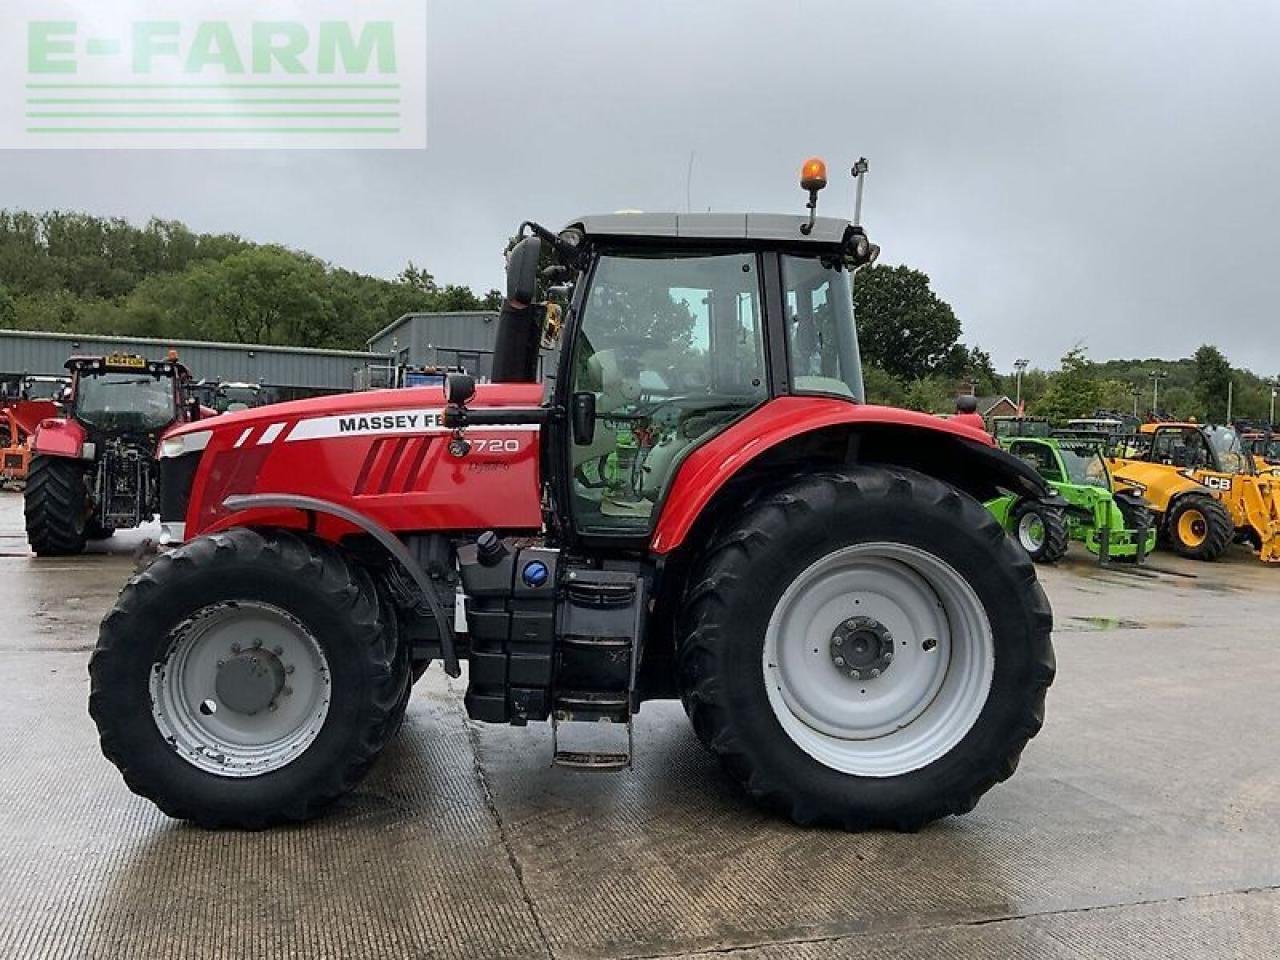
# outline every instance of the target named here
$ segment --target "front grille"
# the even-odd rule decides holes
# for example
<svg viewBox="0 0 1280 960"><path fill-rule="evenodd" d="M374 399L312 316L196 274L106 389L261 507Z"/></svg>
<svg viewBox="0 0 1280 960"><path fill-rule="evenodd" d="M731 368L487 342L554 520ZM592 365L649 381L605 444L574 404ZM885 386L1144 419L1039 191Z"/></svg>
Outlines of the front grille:
<svg viewBox="0 0 1280 960"><path fill-rule="evenodd" d="M190 501L194 477L199 465L202 450L177 456L160 459L160 517L162 522L184 523Z"/></svg>

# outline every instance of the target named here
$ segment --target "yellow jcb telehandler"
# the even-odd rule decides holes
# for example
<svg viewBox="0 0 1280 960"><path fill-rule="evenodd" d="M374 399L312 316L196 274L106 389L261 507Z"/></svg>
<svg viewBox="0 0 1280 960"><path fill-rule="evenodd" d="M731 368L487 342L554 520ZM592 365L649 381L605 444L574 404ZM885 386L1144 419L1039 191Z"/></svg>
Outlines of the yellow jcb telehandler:
<svg viewBox="0 0 1280 960"><path fill-rule="evenodd" d="M1117 489L1132 489L1142 496L1156 514L1161 539L1177 553L1194 559L1215 560L1234 541L1251 543L1265 563L1280 563L1280 474L1259 470L1253 457L1244 450L1239 436L1233 428L1189 423L1162 423L1143 424L1138 435L1115 443L1109 462Z"/></svg>

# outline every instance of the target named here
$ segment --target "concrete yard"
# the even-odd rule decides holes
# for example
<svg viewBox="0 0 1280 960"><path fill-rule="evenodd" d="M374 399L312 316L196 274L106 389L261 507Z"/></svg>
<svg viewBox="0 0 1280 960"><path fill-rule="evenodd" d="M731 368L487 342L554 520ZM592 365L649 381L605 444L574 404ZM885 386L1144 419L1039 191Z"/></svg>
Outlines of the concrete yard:
<svg viewBox="0 0 1280 960"><path fill-rule="evenodd" d="M0 958L497 957L611 958L724 956L739 958L1276 957L1280 944L1280 569L1266 569L1240 547L1218 564L1195 564L1157 553L1158 574L1098 572L1074 546L1071 562L1041 573L1056 613L1057 682L1050 692L1046 724L1013 779L991 791L975 811L912 835L805 830L763 815L736 794L692 736L678 704L647 704L638 721L635 771L600 775L550 770L549 730L484 727L464 720L460 685L434 668L415 690L404 729L370 778L329 816L306 826L258 833L207 832L174 822L131 793L101 753L86 708L88 658L100 620L131 570L145 531L120 534L102 552L66 560L34 560L26 549L19 494L0 493L0 674Z"/></svg>

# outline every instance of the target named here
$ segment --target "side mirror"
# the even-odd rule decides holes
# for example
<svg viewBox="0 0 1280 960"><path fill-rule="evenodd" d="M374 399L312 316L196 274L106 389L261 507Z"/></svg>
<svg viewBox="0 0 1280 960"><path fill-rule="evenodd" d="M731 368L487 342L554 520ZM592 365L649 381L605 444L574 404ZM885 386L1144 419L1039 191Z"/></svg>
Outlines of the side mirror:
<svg viewBox="0 0 1280 960"><path fill-rule="evenodd" d="M507 299L518 304L527 305L534 301L542 243L541 239L535 236L529 236L519 242L509 253L507 268Z"/></svg>
<svg viewBox="0 0 1280 960"><path fill-rule="evenodd" d="M451 405L463 406L472 399L476 391L475 378L470 375L458 373L449 373L446 379L445 390L447 403Z"/></svg>
<svg viewBox="0 0 1280 960"><path fill-rule="evenodd" d="M585 446L591 444L594 438L596 415L596 397L594 393L588 392L577 392L572 395L570 412L573 441L577 446Z"/></svg>

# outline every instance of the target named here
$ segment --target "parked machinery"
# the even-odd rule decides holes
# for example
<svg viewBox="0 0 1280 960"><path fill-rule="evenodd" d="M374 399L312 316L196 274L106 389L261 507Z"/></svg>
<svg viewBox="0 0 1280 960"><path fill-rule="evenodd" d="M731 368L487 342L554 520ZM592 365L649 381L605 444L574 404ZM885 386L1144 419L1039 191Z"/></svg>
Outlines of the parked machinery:
<svg viewBox="0 0 1280 960"><path fill-rule="evenodd" d="M198 417L198 408L185 397L186 368L174 358L158 362L127 354L111 354L104 357L73 356L65 363L71 377L65 415L41 420L31 436L31 460L25 492L26 531L33 550L42 556L80 553L88 540L110 537L117 528L132 527L151 520L159 510L156 455L163 434L174 425Z"/></svg>
<svg viewBox="0 0 1280 960"><path fill-rule="evenodd" d="M64 377L25 375L15 382L12 390L0 396L0 485L17 486L24 484L27 478L31 454L30 439L37 425L43 420L58 415L69 380Z"/></svg>
<svg viewBox="0 0 1280 960"><path fill-rule="evenodd" d="M1118 489L1130 489L1141 495L1155 512L1161 536L1176 552L1193 559L1215 560L1235 541L1249 542L1265 563L1280 563L1280 480L1271 471L1260 471L1254 458L1245 450L1235 428L1191 423L1160 422L1143 425L1137 436L1115 439L1108 462Z"/></svg>
<svg viewBox="0 0 1280 960"><path fill-rule="evenodd" d="M1030 436L1005 438L1000 443L1014 455L1032 464L1057 494L1056 502L1034 502L1007 494L988 503L989 508L1036 562L1051 562L1065 555L1069 541L1078 541L1103 564L1113 560L1142 562L1156 546L1156 530L1152 515L1141 496L1131 490L1114 490L1112 478L1103 454L1103 439L1096 434L1089 436L1040 437Z"/></svg>

